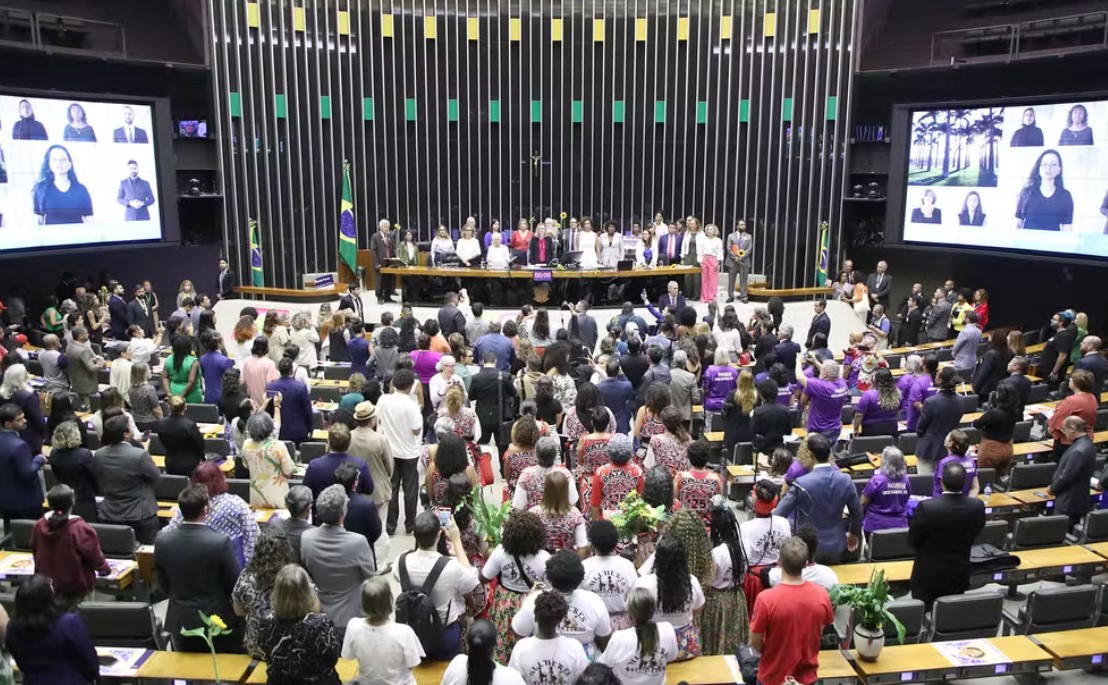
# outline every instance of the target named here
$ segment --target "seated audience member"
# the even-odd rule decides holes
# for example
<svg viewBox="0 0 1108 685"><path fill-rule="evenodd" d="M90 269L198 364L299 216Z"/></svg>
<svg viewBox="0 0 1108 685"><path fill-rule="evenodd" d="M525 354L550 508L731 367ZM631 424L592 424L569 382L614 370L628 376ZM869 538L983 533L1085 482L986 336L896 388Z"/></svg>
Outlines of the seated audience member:
<svg viewBox="0 0 1108 685"><path fill-rule="evenodd" d="M734 652L734 645L747 643L749 638L749 612L743 584L749 568L744 552L738 523L722 495L713 497L709 527L714 574L705 593L705 606L698 618L701 628L701 652L706 655L725 655Z"/></svg>
<svg viewBox="0 0 1108 685"><path fill-rule="evenodd" d="M777 489L772 482L762 479L755 484L753 494L754 503L753 507L754 517L740 524L739 529L745 557L751 567L756 568L776 564L781 544L790 536L791 529L788 520L782 517L773 515L774 509L778 502Z"/></svg>
<svg viewBox="0 0 1108 685"><path fill-rule="evenodd" d="M363 616L351 619L346 628L341 654L343 659L354 659L358 661L358 673L350 685L417 685L411 669L419 665L425 654L418 637L410 626L392 620L394 605L393 593L387 579L375 577L363 581L361 588L361 599Z"/></svg>
<svg viewBox="0 0 1108 685"><path fill-rule="evenodd" d="M510 629L511 620L518 612L525 598L534 586L542 584L546 581L546 563L551 554L543 548L546 537L542 521L532 512L514 511L504 523L501 541L489 556L481 570L481 580L487 583L497 578L498 583L494 592L489 617L503 636L495 651L497 661L504 661L510 656L512 649L518 638Z"/></svg>
<svg viewBox="0 0 1108 685"><path fill-rule="evenodd" d="M301 560L300 544L303 533L314 528L310 521L312 511L313 499L310 489L302 485L297 485L290 488L284 500L284 508L288 510L289 516L285 518L276 516L270 519L268 526L284 533L288 539L295 555L296 560Z"/></svg>
<svg viewBox="0 0 1108 685"><path fill-rule="evenodd" d="M246 437L240 446L240 456L249 472L250 484L250 506L278 509L282 507L289 489L289 480L294 474L297 465L290 455L287 446L274 435L276 431L272 417L266 411L257 411L246 420Z"/></svg>
<svg viewBox="0 0 1108 685"><path fill-rule="evenodd" d="M673 534L664 534L659 541L655 551L653 572L642 576L636 581L635 588L645 588L656 601L655 622L668 623L674 627L678 646L678 653L673 660L686 660L700 655L699 631L693 616L704 606L705 598L699 579L690 573L685 544Z"/></svg>
<svg viewBox="0 0 1108 685"><path fill-rule="evenodd" d="M909 522L909 541L915 552L910 584L913 597L922 601L929 610L935 598L947 595L962 594L969 588L971 566L970 559L971 547L985 524L985 504L978 499L965 496L967 473L961 462L952 460L943 466L941 495L920 503Z"/></svg>
<svg viewBox="0 0 1108 685"><path fill-rule="evenodd" d="M559 627L567 617L569 606L566 599L560 592L544 591L533 600L534 635L520 640L512 651L509 667L519 672L527 685L572 685L590 662L580 641L559 633Z"/></svg>
<svg viewBox="0 0 1108 685"><path fill-rule="evenodd" d="M341 652L342 641L331 618L320 610L321 601L306 570L295 564L288 564L277 573L272 594L273 613L259 620L256 634L259 649L265 654L268 683L302 683L306 685L337 685L341 682L335 668Z"/></svg>
<svg viewBox="0 0 1108 685"><path fill-rule="evenodd" d="M438 644L423 646L428 658L434 660L449 660L461 652L461 633L459 620L466 611L465 595L475 589L480 581L478 569L473 568L465 552L458 527L452 518L444 530L436 513L425 511L416 516L413 532L417 548L401 555L393 569L393 574L397 581L401 581L401 590L406 591L420 588L438 565L439 574L429 596L437 611L443 627ZM440 554L437 549L440 538L444 532L453 558Z"/></svg>
<svg viewBox="0 0 1108 685"><path fill-rule="evenodd" d="M496 625L489 620L479 619L469 626L466 637L466 654L457 655L447 667L442 678L442 685L524 685L524 681L519 672L512 668L500 664L494 655L498 642L498 633ZM406 685L414 685L412 681Z"/></svg>
<svg viewBox="0 0 1108 685"><path fill-rule="evenodd" d="M287 565L297 563L297 558L288 539L279 529L270 527L263 531L258 540L253 558L243 569L233 589L231 596L233 609L236 616L245 617L245 627L243 643L247 653L255 658L264 659L266 655L258 646L256 632L259 621L273 611L271 600L277 573Z"/></svg>
<svg viewBox="0 0 1108 685"><path fill-rule="evenodd" d="M1069 416L1062 424L1061 429L1064 437L1070 443L1060 459L1047 492L1055 497L1054 514L1069 516L1071 531L1092 508L1087 487L1095 471L1096 451L1092 439L1089 438L1084 420L1078 416Z"/></svg>
<svg viewBox="0 0 1108 685"><path fill-rule="evenodd" d="M161 419L154 429L166 450L165 464L166 474L189 476L196 467L206 459L206 452L204 439L195 421L185 415L186 403L182 396L171 396L169 400L170 416Z"/></svg>
<svg viewBox="0 0 1108 685"><path fill-rule="evenodd" d="M147 451L130 443L131 436L126 418L122 416L109 418L105 423L101 449L96 451L92 463L98 491L102 498L99 508L99 522L126 525L134 529L139 544L152 544L161 527L157 517L158 508L155 493L155 485L162 475ZM0 407L0 424L3 424L3 409Z"/></svg>
<svg viewBox="0 0 1108 685"><path fill-rule="evenodd" d="M96 503L97 485L93 469L93 453L80 445L80 435L75 422L64 422L56 428L52 439L53 445L50 455L50 465L58 484L68 485L74 492L74 503L72 513L90 523L98 522Z"/></svg>
<svg viewBox="0 0 1108 685"><path fill-rule="evenodd" d="M348 461L339 465L334 472L335 483L343 486L345 492L348 498L346 515L344 521L344 526L347 531L362 535L366 538L372 548L382 532L382 525L377 509L371 498L358 492L358 483L360 476L358 468L354 463Z"/></svg>
<svg viewBox="0 0 1108 685"><path fill-rule="evenodd" d="M710 522L711 503L714 496L723 493L724 485L721 476L714 471L708 469L708 462L710 454L710 444L702 439L689 443L687 453L689 468L677 473L674 483L675 496L683 508L700 515L707 526Z"/></svg>
<svg viewBox="0 0 1108 685"><path fill-rule="evenodd" d="M1093 431L1096 421L1099 398L1091 393L1094 381L1092 373L1078 368L1072 373L1068 383L1071 394L1059 402L1050 418L1047 426L1054 440L1054 461L1058 460L1071 443L1062 429L1063 422L1070 416L1079 416L1087 426L1089 438L1093 438Z"/></svg>
<svg viewBox="0 0 1108 685"><path fill-rule="evenodd" d="M14 613L10 621L2 609L6 650L12 655L26 685L89 685L99 681L99 660L91 637L81 618L76 613L65 613L52 588L51 579L41 574L35 574L26 579L15 592Z"/></svg>
<svg viewBox="0 0 1108 685"><path fill-rule="evenodd" d="M154 564L159 588L170 598L164 623L176 651L208 652L208 645L200 638L181 635L181 628L190 629L203 626L199 613L221 616L231 628L231 632L214 638L215 648L217 652L241 652L242 637L234 618L231 596L240 572L231 538L204 524L209 512L209 490L197 482L186 487L178 497L178 507L185 524L159 533L154 550Z"/></svg>
<svg viewBox="0 0 1108 685"><path fill-rule="evenodd" d="M829 596L824 589L806 580L803 575L808 559L808 548L798 537L790 537L783 543L778 564L782 571L782 581L772 588L759 593L755 605L751 627L751 644L761 655L758 670L758 681L765 683L779 683L791 676L801 683L814 683L817 679L820 639L823 629L833 621L833 612Z"/></svg>
<svg viewBox="0 0 1108 685"><path fill-rule="evenodd" d="M301 536L300 549L301 563L310 575L318 592L322 610L334 623L341 634L350 620L361 615L360 589L362 581L375 575L377 569L370 542L362 535L348 531L344 528L348 499L343 485L334 484L324 489L316 499L315 514L319 527L307 531Z"/></svg>
<svg viewBox="0 0 1108 685"><path fill-rule="evenodd" d="M810 524L804 524L797 530L796 535L807 547L808 556L806 565L802 573L804 579L817 585L829 592L838 583L838 579L834 571L828 566L815 562L819 549L818 530ZM782 569L778 564L762 574L764 585L770 587L780 584L782 577Z"/></svg>
<svg viewBox="0 0 1108 685"><path fill-rule="evenodd" d="M560 550L546 561L546 577L548 586L565 597L575 620L560 624L557 631L562 635L575 639L581 643L587 654L598 654L612 632L610 620L605 604L597 594L579 587L584 578L584 568L579 556L567 550ZM529 636L535 632L535 599L537 595L532 594L525 599L519 611L511 622L511 628L518 636Z"/></svg>
<svg viewBox="0 0 1108 685"><path fill-rule="evenodd" d="M545 548L552 553L562 549L575 550L582 554L587 550L586 519L579 509L573 505L570 495L573 485L572 475L567 471L560 470L551 472L545 477L543 495L539 504L528 510L539 517L543 524L545 533Z"/></svg>
<svg viewBox="0 0 1108 685"><path fill-rule="evenodd" d="M312 429L312 406L307 386L293 377L296 366L293 360L287 357L282 357L277 366L280 377L266 385L266 395L279 393L281 397L279 439L293 442L297 445L308 439Z"/></svg>
<svg viewBox="0 0 1108 685"><path fill-rule="evenodd" d="M358 468L359 474L358 491L364 494L371 494L374 489L374 483L367 464L360 458L351 456L347 451L351 442L351 430L343 424L332 424L328 430L328 443L329 453L312 460L308 465L302 483L313 491L313 496L317 497L326 488L335 483L334 474L340 464L348 462L352 463ZM340 627L345 624L337 623Z"/></svg>
<svg viewBox="0 0 1108 685"><path fill-rule="evenodd" d="M638 575L633 562L617 553L619 534L614 525L609 521L600 519L592 522L588 529L588 538L594 554L583 561L585 575L581 587L598 595L607 607L613 630L619 630L632 626L631 618L627 615L626 598L637 579Z"/></svg>
<svg viewBox="0 0 1108 685"><path fill-rule="evenodd" d="M99 539L95 530L79 516L73 516L74 490L65 485L57 485L46 495L50 513L36 521L32 531L30 544L34 559L36 572L47 576L52 582L56 595L64 607L72 609L94 590L95 575L105 576L111 574L111 569L100 548Z"/></svg>
<svg viewBox="0 0 1108 685"><path fill-rule="evenodd" d="M867 483L861 495L861 502L864 513L863 518L863 531L867 537L875 531L891 528L900 528L907 527L907 506L911 492L904 455L900 450L894 447L886 447L882 453L880 467Z"/></svg>
<svg viewBox="0 0 1108 685"><path fill-rule="evenodd" d="M620 682L634 683L638 685L665 685L665 666L676 658L678 649L676 634L672 625L665 622L655 622L656 602L650 592L642 588L636 588L630 592L627 601L627 609L633 626L615 632L597 663L611 667Z"/></svg>
<svg viewBox="0 0 1108 685"><path fill-rule="evenodd" d="M189 477L191 483L203 485L207 489L210 500L205 524L214 530L228 536L231 540L239 567L243 567L252 559L255 546L260 530L254 513L242 498L229 492L226 479L221 469L213 462L206 461L198 466ZM184 521L182 512L178 510L166 528L171 529L181 525Z"/></svg>
<svg viewBox="0 0 1108 685"><path fill-rule="evenodd" d="M989 397L988 407L982 415L973 421L973 427L982 431L982 439L977 451L977 463L980 468L995 468L998 477L1007 477L1014 454L1013 440L1015 424L1022 419L1022 412L1019 408L1019 399L1015 386L1001 382Z"/></svg>

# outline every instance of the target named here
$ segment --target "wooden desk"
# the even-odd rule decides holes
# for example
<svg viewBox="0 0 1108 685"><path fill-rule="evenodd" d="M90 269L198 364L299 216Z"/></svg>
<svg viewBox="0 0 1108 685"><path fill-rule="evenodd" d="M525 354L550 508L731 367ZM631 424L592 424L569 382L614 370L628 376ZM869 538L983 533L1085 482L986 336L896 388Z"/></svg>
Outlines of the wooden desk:
<svg viewBox="0 0 1108 685"><path fill-rule="evenodd" d="M996 582L1024 580L1042 575L1048 575L1074 572L1076 567L1095 568L1106 564L1105 557L1081 546L1062 546L1034 550L1012 551L1021 561L1018 568L991 574L991 580ZM877 569L884 570L886 580L901 582L910 580L913 561L908 560L886 562L843 564L830 567L842 585L857 585L867 583L873 571Z"/></svg>
<svg viewBox="0 0 1108 685"><path fill-rule="evenodd" d="M853 666L841 650L821 650L819 654L818 676L823 685L853 685L859 682L858 676Z"/></svg>
<svg viewBox="0 0 1108 685"><path fill-rule="evenodd" d="M507 279L533 281L535 269L473 269L449 267L414 266L416 267L383 267L379 272L404 277L477 278ZM700 273L700 268L693 266L663 266L649 269L615 270L586 269L576 270L551 268L538 270L551 272L552 279L558 280L562 279L633 278L662 278L679 275L694 275Z"/></svg>
<svg viewBox="0 0 1108 685"><path fill-rule="evenodd" d="M1098 543L1087 543L1083 546L1108 560L1108 542L1100 542Z"/></svg>
<svg viewBox="0 0 1108 685"><path fill-rule="evenodd" d="M877 570L883 570L887 581L892 582L904 582L910 580L913 564L912 560L847 564L843 564L829 567L837 576L839 584L848 585L858 585L868 583L873 572Z"/></svg>
<svg viewBox="0 0 1108 685"><path fill-rule="evenodd" d="M157 651L152 654L138 670L137 679L147 678L215 681L212 655L205 653L189 653ZM238 683L245 677L253 658L247 655L227 654L217 654L220 678L225 683Z"/></svg>
<svg viewBox="0 0 1108 685"><path fill-rule="evenodd" d="M327 289L293 289L245 286L238 286L233 289L237 294L257 298L279 300L297 300L303 302L329 302L340 299L347 294L347 288L338 286Z"/></svg>
<svg viewBox="0 0 1108 685"><path fill-rule="evenodd" d="M1026 346L1025 354L1033 354L1041 352L1045 349L1047 343L1037 343L1037 344Z"/></svg>
<svg viewBox="0 0 1108 685"><path fill-rule="evenodd" d="M138 566L136 562L117 559L112 558L111 562L117 565L126 564L128 565L116 574L105 576L96 575L95 582L98 589L109 592L126 589L133 583ZM33 566L33 555L29 552L6 551L0 551L0 562L12 557L29 561ZM28 577L14 574L10 578ZM0 578L6 577L0 574Z"/></svg>
<svg viewBox="0 0 1108 685"><path fill-rule="evenodd" d="M990 496L980 495L977 498L984 503L986 508L986 515L998 515L1013 512L1024 508L1024 504L1005 493L993 492Z"/></svg>
<svg viewBox="0 0 1108 685"><path fill-rule="evenodd" d="M1044 649L1054 656L1054 666L1060 670L1083 668L1102 665L1108 661L1108 626L1074 630L1032 635L1032 639L1039 643Z"/></svg>
<svg viewBox="0 0 1108 685"><path fill-rule="evenodd" d="M755 470L753 466L747 465L742 465L730 464L727 468L728 476L733 479L746 477L753 478L755 475Z"/></svg>
<svg viewBox="0 0 1108 685"><path fill-rule="evenodd" d="M886 646L876 662L856 660L856 668L867 685L934 681L956 678L967 678L1037 672L1050 670L1053 660L1049 653L1026 636L990 638L988 642L998 649L1011 661L1007 664L964 667L954 665L930 643Z"/></svg>

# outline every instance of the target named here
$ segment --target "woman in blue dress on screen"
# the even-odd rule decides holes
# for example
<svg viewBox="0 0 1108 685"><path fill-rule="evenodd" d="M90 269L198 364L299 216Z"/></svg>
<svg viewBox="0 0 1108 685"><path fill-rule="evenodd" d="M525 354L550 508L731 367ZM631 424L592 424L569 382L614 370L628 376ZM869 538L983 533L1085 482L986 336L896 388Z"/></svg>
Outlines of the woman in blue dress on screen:
<svg viewBox="0 0 1108 685"><path fill-rule="evenodd" d="M965 197L962 209L958 216L960 225L967 226L984 226L985 216L981 204L981 198L977 191L970 191Z"/></svg>
<svg viewBox="0 0 1108 685"><path fill-rule="evenodd" d="M1019 229L1058 231L1069 231L1072 225L1074 208L1072 196L1064 187L1061 155L1055 150L1050 149L1043 152L1037 159L1026 184L1019 194L1016 211Z"/></svg>
<svg viewBox="0 0 1108 685"><path fill-rule="evenodd" d="M91 198L87 188L79 182L73 167L72 157L66 148L60 145L52 145L45 154L40 173L40 178L33 189L33 211L39 218L39 223L44 225L59 224L77 224L91 221L93 214Z"/></svg>
<svg viewBox="0 0 1108 685"><path fill-rule="evenodd" d="M911 223L917 223L942 224L942 214L940 209L934 206L937 200L936 194L930 189L926 189L923 194L921 201L921 207L913 209L911 216Z"/></svg>
<svg viewBox="0 0 1108 685"><path fill-rule="evenodd" d="M1026 108L1022 114L1022 126L1013 133L1010 144L1011 147L1040 147L1044 145L1044 138L1042 130L1036 124L1036 116L1033 108Z"/></svg>
<svg viewBox="0 0 1108 685"><path fill-rule="evenodd" d="M67 110L67 116L68 124L64 127L63 140L70 141L96 142L96 136L92 127L88 124L84 107L77 103L72 103Z"/></svg>
<svg viewBox="0 0 1108 685"><path fill-rule="evenodd" d="M1092 129L1088 126L1088 113L1085 105L1077 104L1072 107L1067 116L1067 128L1062 131L1059 140L1059 146L1080 145L1094 145Z"/></svg>

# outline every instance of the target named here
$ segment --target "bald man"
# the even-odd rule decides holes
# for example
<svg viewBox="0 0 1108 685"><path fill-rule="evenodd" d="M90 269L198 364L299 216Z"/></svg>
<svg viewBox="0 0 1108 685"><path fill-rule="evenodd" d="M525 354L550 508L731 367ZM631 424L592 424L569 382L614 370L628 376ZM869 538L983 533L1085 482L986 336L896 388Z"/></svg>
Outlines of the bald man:
<svg viewBox="0 0 1108 685"><path fill-rule="evenodd" d="M1055 497L1054 513L1068 516L1070 520L1070 531L1092 507L1090 502L1089 485L1095 469L1096 449L1087 432L1088 427L1084 419L1077 416L1069 416L1062 422L1061 431L1066 439L1071 443L1060 458L1051 483L1047 491Z"/></svg>
<svg viewBox="0 0 1108 685"><path fill-rule="evenodd" d="M1081 356L1074 365L1074 369L1083 369L1090 372L1093 376L1094 380L1092 393L1099 399L1103 388L1105 379L1108 374L1108 361L1101 352L1102 342L1100 338L1096 336L1087 335L1081 342L1079 347Z"/></svg>

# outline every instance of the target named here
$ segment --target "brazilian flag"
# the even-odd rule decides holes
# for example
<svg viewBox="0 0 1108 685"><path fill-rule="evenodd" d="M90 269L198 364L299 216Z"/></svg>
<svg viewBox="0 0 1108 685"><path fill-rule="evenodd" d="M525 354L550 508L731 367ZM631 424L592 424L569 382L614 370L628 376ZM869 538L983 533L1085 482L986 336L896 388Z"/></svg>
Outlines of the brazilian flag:
<svg viewBox="0 0 1108 685"><path fill-rule="evenodd" d="M341 260L347 264L351 271L356 273L357 245L357 238L352 189L350 174L350 166L348 162L344 164L343 177L343 187L340 211L339 253Z"/></svg>
<svg viewBox="0 0 1108 685"><path fill-rule="evenodd" d="M253 219L249 220L250 236L252 282L255 287L264 287L264 276L262 262L262 255L257 228L257 222Z"/></svg>
<svg viewBox="0 0 1108 685"><path fill-rule="evenodd" d="M816 275L817 285L821 287L825 286L828 280L829 256L829 223L825 221L820 224L820 231L819 250L817 258L817 273Z"/></svg>

